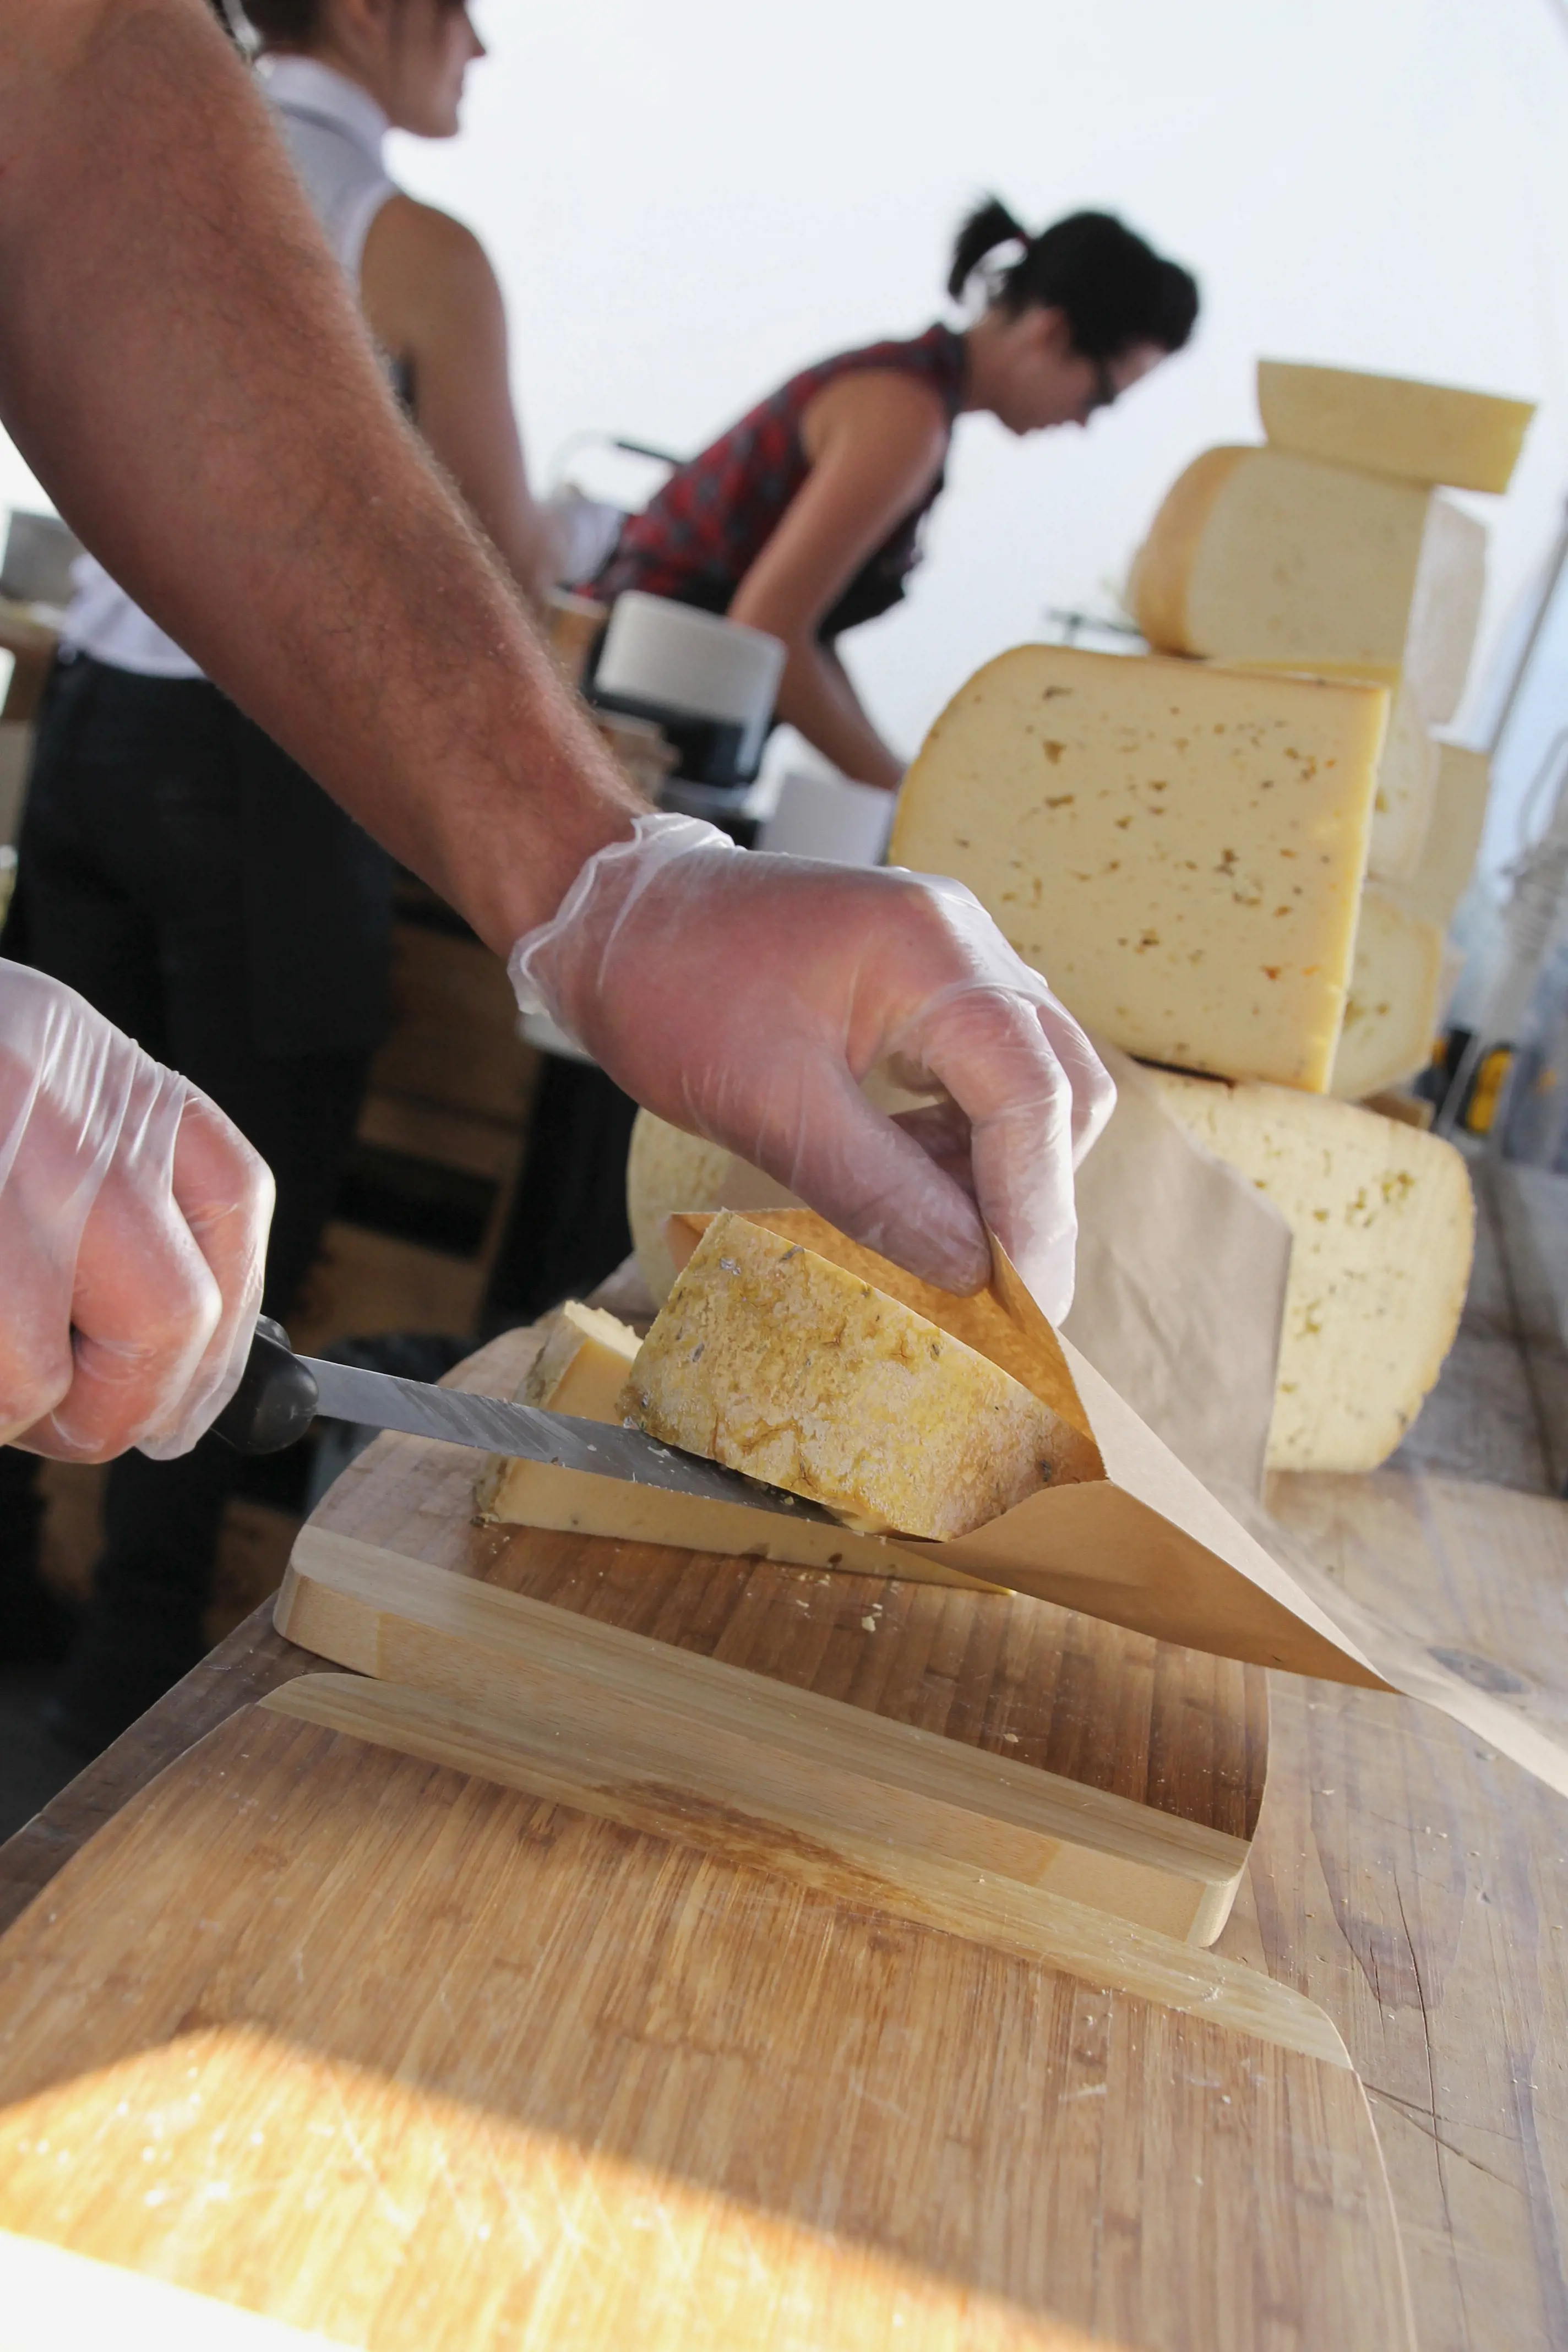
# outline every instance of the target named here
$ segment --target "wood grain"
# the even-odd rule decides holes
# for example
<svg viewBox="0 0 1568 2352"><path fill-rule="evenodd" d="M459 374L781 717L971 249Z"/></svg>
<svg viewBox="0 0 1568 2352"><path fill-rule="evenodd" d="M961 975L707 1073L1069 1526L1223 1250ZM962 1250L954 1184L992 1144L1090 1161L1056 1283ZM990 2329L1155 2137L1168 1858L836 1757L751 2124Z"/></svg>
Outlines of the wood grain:
<svg viewBox="0 0 1568 2352"><path fill-rule="evenodd" d="M473 1454L416 1439L384 1435L343 1475L316 1514L315 1523L474 1579L908 1723L1246 1841L1255 1829L1268 1764L1268 1685L1263 1671L1176 1647L1016 1594L971 1592L531 1530L472 1523ZM519 1331L492 1343L461 1366L453 1385L510 1395L541 1342Z"/></svg>
<svg viewBox="0 0 1568 2352"><path fill-rule="evenodd" d="M564 2347L1061 2347L1074 2330L1151 2352L1410 2347L1404 2282L1374 2135L1352 2074L1125 1995L319 1727L252 1710L182 1758L80 1853L0 1945L0 2226L379 2352Z"/></svg>
<svg viewBox="0 0 1568 2352"><path fill-rule="evenodd" d="M1568 2342L1568 2217L1563 2210L1568 2120L1561 1926L1568 1917L1563 1805L1479 1742L1418 1705L1276 1677L1271 1781L1247 1886L1219 1948L1305 1990L1340 2022L1369 2084L1411 2263L1423 2352L1560 2352ZM1360 1598L1399 1607L1414 1632L1471 1660L1470 1671L1544 1721L1568 1704L1568 1644L1563 1627L1564 1510L1543 1498L1539 1454L1519 1481L1538 1490L1518 1497L1426 1475L1407 1444L1405 1466L1365 1479L1277 1479L1272 1506ZM0 1926L7 1922L160 1766L252 1694L315 1664L254 1620L0 1852ZM1479 1381L1456 1357L1446 1375L1452 1423L1485 1427L1497 1391L1489 1359ZM961 1711L984 1745L983 1684L965 1675ZM564 1604L615 1613L616 1593L593 1580ZM917 1675L911 1685L940 1724L952 1701ZM1510 1465L1485 1454L1486 1475L1507 1476ZM408 1511L419 1519L418 1483L408 1483ZM642 1590L626 1578L628 1609Z"/></svg>
<svg viewBox="0 0 1568 2352"><path fill-rule="evenodd" d="M814 1841L873 1840L899 1860L883 1873L890 1886L934 1859L963 1863L1002 1883L1043 1889L1194 1943L1211 1943L1229 1911L1248 1850L1247 1842L901 1722L473 1580L315 1526L300 1532L277 1606L277 1629L291 1641L357 1673L468 1704L571 1770L598 1762L622 1784L655 1781L697 1809L736 1803Z"/></svg>
<svg viewBox="0 0 1568 2352"><path fill-rule="evenodd" d="M1271 1778L1250 1869L1220 1950L1252 1959L1322 2003L1341 2026L1376 2115L1408 2255L1422 2352L1560 2352L1568 2343L1568 1805L1481 1740L1419 1704L1279 1677L1273 1685ZM1299 1477L1273 1481L1271 1508L1352 1596L1395 1616L1446 1662L1560 1734L1568 1712L1568 1504L1496 1487L1385 1470L1370 1478Z"/></svg>

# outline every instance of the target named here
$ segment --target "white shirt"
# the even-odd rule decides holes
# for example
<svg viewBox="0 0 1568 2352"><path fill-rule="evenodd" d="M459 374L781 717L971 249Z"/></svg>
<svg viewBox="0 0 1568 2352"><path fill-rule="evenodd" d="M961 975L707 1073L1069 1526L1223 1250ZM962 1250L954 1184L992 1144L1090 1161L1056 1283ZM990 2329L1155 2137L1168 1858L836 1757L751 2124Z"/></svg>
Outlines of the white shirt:
<svg viewBox="0 0 1568 2352"><path fill-rule="evenodd" d="M314 59L286 56L262 59L258 68L267 97L308 197L321 222L331 248L357 294L365 237L382 205L397 191L384 171L382 150L389 121L376 100L360 86ZM175 642L145 614L92 557L83 555L73 567L73 596L62 628L62 646L139 675L197 679L204 674Z"/></svg>

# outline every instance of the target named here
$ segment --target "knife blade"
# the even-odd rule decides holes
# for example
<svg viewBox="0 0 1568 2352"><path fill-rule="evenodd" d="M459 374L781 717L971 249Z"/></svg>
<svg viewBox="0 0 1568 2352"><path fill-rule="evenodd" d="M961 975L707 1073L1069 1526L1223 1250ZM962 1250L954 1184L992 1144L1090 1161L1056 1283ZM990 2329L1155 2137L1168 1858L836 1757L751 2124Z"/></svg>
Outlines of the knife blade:
<svg viewBox="0 0 1568 2352"><path fill-rule="evenodd" d="M654 1439L640 1431L295 1354L280 1326L262 1318L238 1391L214 1425L219 1434L244 1453L279 1451L303 1435L316 1414L549 1464L630 1484L750 1507L830 1525L839 1524L824 1507Z"/></svg>

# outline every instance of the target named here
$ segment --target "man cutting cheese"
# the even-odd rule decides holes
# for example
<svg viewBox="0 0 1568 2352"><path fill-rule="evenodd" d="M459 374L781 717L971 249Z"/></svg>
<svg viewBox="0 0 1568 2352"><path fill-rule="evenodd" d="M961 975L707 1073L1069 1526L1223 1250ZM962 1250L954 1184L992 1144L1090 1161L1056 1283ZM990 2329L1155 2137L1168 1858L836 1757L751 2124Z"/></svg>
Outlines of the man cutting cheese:
<svg viewBox="0 0 1568 2352"><path fill-rule="evenodd" d="M988 1268L978 1202L1054 1315L1071 1297L1072 1169L1109 1115L1110 1086L1084 1037L964 891L921 879L742 856L704 825L647 811L574 711L510 591L398 419L347 293L243 72L201 0L0 0L0 415L78 533L162 627L389 848L459 907L515 977L643 1103L760 1163L850 1233L947 1287L976 1288ZM191 1444L233 1388L255 1311L270 1188L257 1157L206 1101L53 983L4 966L0 984L0 1436L63 1457L101 1460L132 1444L170 1454ZM879 1061L951 1101L917 1136L869 1109L856 1081Z"/></svg>

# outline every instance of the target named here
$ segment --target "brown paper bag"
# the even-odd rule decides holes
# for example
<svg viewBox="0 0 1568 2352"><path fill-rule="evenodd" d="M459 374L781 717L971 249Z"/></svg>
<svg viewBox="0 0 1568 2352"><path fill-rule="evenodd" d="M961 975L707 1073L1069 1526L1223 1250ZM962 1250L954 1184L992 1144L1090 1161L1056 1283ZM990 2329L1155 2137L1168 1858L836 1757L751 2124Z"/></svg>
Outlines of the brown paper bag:
<svg viewBox="0 0 1568 2352"><path fill-rule="evenodd" d="M1288 1221L1244 1177L1204 1150L1171 1118L1137 1064L1116 1049L1096 1043L1119 1087L1114 1116L1079 1171L1076 1188L1079 1232L1076 1293L1061 1331L1198 1478L1262 1495L1291 1250Z"/></svg>

